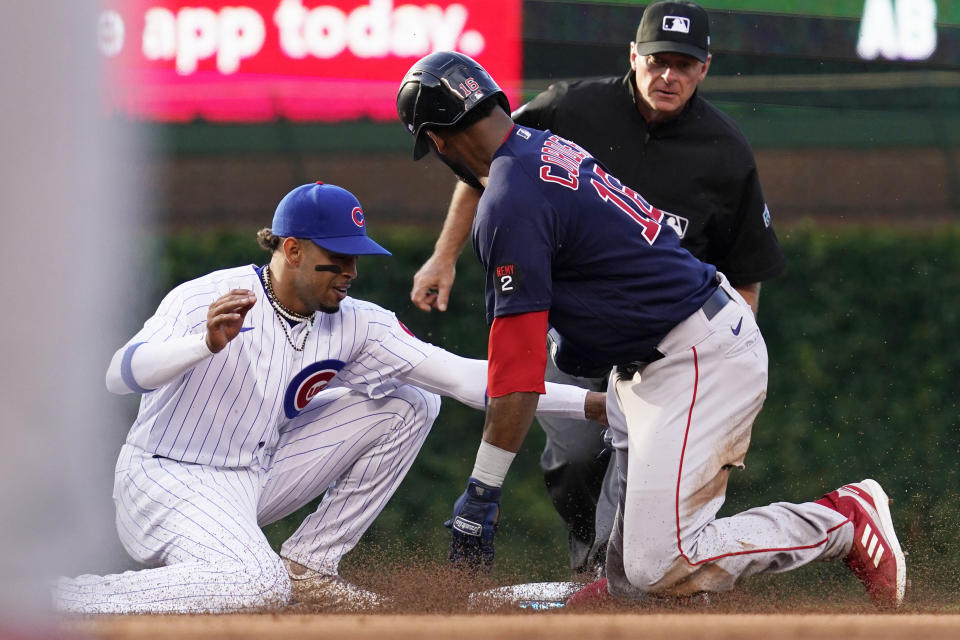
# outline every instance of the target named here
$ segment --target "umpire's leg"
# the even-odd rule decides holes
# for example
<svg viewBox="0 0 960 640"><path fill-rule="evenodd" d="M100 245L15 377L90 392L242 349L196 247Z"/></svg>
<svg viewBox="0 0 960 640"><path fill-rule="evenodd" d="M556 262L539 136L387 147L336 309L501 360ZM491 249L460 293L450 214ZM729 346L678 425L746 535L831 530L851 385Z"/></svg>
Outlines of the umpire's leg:
<svg viewBox="0 0 960 640"><path fill-rule="evenodd" d="M567 526L571 569L578 571L593 571L598 558L602 563L603 553L615 510L616 495L600 498L611 453L605 449L602 437L604 426L597 422L551 417L537 417L538 422L546 434L546 443L540 461L548 493L555 508ZM547 361L546 381L569 384L601 392L606 386L606 378L581 378L564 373L558 369L551 354ZM600 513L610 512L608 521L602 528L607 532L602 540L595 537L597 502L609 506ZM611 484L615 487L615 478L610 478Z"/></svg>

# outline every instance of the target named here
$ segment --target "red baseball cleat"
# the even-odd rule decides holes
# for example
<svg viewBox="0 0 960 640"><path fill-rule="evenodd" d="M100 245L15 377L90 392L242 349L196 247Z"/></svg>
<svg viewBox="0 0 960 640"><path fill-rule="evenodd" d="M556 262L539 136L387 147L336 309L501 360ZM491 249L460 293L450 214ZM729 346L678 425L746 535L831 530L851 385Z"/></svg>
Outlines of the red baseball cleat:
<svg viewBox="0 0 960 640"><path fill-rule="evenodd" d="M891 609L899 607L903 600L906 587L906 572L904 556L894 530L888 504L890 500L879 484L870 478L861 482L846 485L826 495L816 502L834 509L849 519L854 527L854 537L852 547L844 562L865 586L874 604L880 609Z"/></svg>
<svg viewBox="0 0 960 640"><path fill-rule="evenodd" d="M565 607L596 606L607 604L613 602L613 598L608 591L608 582L607 578L602 578L588 584L569 596L565 603Z"/></svg>

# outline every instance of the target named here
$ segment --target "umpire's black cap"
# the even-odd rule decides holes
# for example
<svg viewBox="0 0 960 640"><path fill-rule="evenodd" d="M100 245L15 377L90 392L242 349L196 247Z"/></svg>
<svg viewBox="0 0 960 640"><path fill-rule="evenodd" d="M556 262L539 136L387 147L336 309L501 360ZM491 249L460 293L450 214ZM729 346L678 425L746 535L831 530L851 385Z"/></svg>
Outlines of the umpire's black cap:
<svg viewBox="0 0 960 640"><path fill-rule="evenodd" d="M703 62L707 60L710 42L709 19L705 10L694 2L668 0L650 4L644 12L636 34L635 47L637 54L642 56L660 53L671 52L689 55Z"/></svg>
<svg viewBox="0 0 960 640"><path fill-rule="evenodd" d="M414 159L418 160L429 152L430 146L424 130L428 127L447 127L455 125L468 112L488 98L496 98L506 112L510 113L509 104L505 95L489 74L473 59L459 52L441 51L424 56L408 70L401 83L397 96L397 108L399 117L411 135L415 137Z"/></svg>

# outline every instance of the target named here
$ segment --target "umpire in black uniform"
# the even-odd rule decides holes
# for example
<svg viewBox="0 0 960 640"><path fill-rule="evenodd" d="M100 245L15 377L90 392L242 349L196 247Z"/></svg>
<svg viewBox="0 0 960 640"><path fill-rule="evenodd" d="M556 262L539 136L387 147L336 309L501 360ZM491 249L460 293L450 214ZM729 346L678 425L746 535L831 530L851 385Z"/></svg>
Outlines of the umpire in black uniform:
<svg viewBox="0 0 960 640"><path fill-rule="evenodd" d="M761 282L782 273L784 261L762 193L752 150L736 123L700 96L697 90L711 63L708 14L693 2L664 1L647 6L630 49L630 69L625 76L556 83L512 114L519 124L550 131L574 141L592 153L624 183L638 190L654 205L667 213L665 222L681 236L682 245L703 261L716 265L757 312ZM562 419L538 418L548 437L540 462L552 502L567 525L571 568L578 571L597 571L601 567L617 504L615 472L608 471L610 456L602 441L602 425ZM411 298L419 308L445 310L453 280L456 260L469 234L480 191L461 182L456 188L434 253L415 275ZM555 362L551 354L547 367L547 379L599 390L606 384L605 371L590 371L577 362Z"/></svg>

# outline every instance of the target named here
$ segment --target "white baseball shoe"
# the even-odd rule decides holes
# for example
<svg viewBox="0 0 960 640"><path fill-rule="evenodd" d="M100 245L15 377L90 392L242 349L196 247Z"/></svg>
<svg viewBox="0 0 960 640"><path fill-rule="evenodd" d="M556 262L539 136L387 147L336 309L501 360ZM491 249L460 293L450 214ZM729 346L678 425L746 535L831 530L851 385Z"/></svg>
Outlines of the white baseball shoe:
<svg viewBox="0 0 960 640"><path fill-rule="evenodd" d="M308 568L293 561L283 558L283 562L291 579L291 603L312 605L331 611L368 611L382 607L390 601L386 597L363 589L343 579L337 575L326 574Z"/></svg>
<svg viewBox="0 0 960 640"><path fill-rule="evenodd" d="M904 555L895 533L889 508L890 500L877 481L867 479L861 482L846 485L826 495L816 502L834 509L848 518L854 527L853 544L843 563L862 581L875 605L882 609L894 609L900 606L904 597L907 581Z"/></svg>

